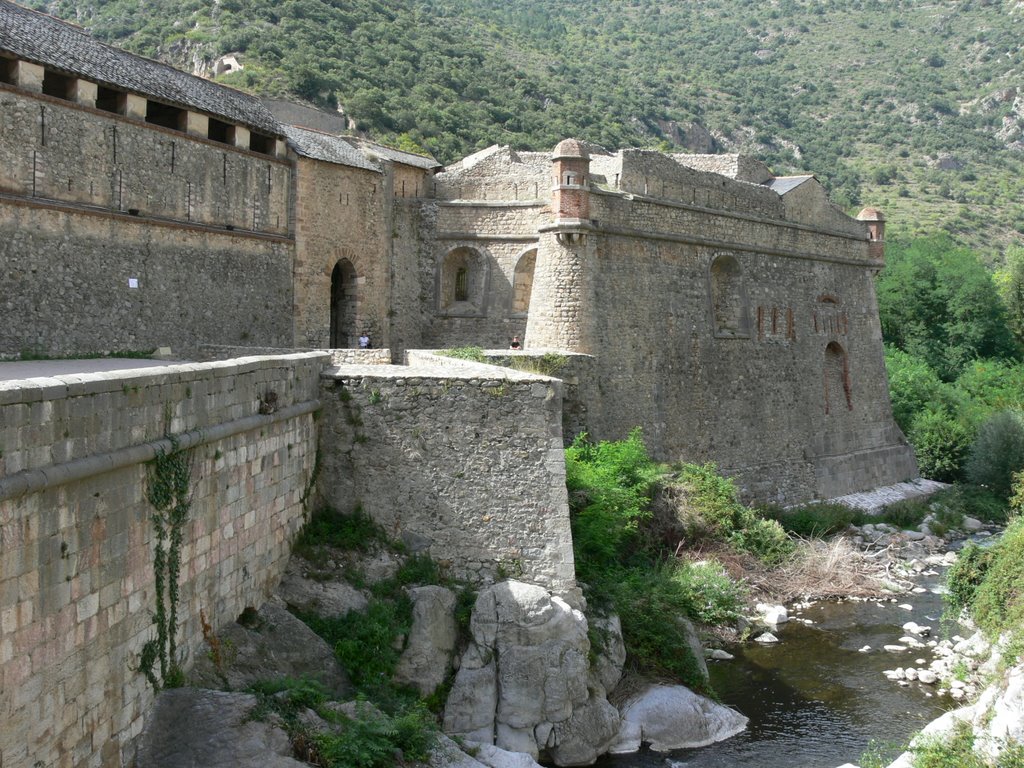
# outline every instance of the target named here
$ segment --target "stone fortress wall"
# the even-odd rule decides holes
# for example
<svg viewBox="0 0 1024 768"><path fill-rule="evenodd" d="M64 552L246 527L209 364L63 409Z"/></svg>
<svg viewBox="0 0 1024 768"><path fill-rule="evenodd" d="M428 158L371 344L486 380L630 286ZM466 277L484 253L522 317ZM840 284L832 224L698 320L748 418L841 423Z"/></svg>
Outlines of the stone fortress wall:
<svg viewBox="0 0 1024 768"><path fill-rule="evenodd" d="M201 615L215 628L233 620L248 606L258 606L270 595L287 561L292 539L302 523L315 463L320 376L327 355L308 353L275 358L247 358L226 362L0 383L0 716L0 761L5 766L121 766L120 748L139 733L154 693L138 666L143 645L155 636L154 531L146 491L152 458L174 449L166 434L191 451L192 499L182 549L178 637L185 662L204 650Z"/></svg>
<svg viewBox="0 0 1024 768"><path fill-rule="evenodd" d="M0 351L61 354L167 346L189 355L199 342L285 344L291 341L290 319L276 309L292 302L291 181L289 166L279 159L56 97L19 90L0 81L0 258L5 263ZM224 313L226 305L241 311Z"/></svg>
<svg viewBox="0 0 1024 768"><path fill-rule="evenodd" d="M414 552L426 552L452 576L478 584L492 583L505 576L526 580L563 595L574 589L574 569L563 456L561 382L555 379L412 351L405 366L354 365L328 369L324 374L321 490L326 503L345 512L361 509Z"/></svg>

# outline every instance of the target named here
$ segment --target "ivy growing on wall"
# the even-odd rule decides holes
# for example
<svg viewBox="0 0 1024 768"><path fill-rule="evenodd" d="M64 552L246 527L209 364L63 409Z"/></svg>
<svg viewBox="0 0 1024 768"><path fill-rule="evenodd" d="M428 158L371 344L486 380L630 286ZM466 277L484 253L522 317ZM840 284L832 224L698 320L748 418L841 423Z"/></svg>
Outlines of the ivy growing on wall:
<svg viewBox="0 0 1024 768"><path fill-rule="evenodd" d="M154 528L154 577L156 604L154 616L157 634L143 645L140 662L140 669L155 689L180 685L183 677L178 661L176 632L183 529L188 518L192 501L192 464L190 451L180 449L177 438L170 436L171 451L159 453L148 465L146 497L153 510L151 517Z"/></svg>

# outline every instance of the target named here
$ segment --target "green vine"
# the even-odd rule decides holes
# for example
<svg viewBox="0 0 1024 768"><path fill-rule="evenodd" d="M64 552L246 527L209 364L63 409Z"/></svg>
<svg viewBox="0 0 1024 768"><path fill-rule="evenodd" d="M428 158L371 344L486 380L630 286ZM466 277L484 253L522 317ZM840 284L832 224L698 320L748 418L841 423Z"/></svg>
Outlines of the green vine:
<svg viewBox="0 0 1024 768"><path fill-rule="evenodd" d="M179 448L177 437L169 436L171 452L160 451L148 466L146 496L154 511L151 517L154 527L154 580L156 596L155 620L157 635L143 646L139 668L157 691L162 687L173 687L181 683L182 673L178 663L176 629L183 530L188 517L192 501L192 471L191 452Z"/></svg>

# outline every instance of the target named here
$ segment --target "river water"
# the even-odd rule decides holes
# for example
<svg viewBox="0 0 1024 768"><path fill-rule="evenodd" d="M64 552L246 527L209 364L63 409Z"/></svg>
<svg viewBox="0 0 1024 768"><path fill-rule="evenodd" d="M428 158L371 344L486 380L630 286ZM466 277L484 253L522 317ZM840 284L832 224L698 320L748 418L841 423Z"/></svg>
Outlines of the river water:
<svg viewBox="0 0 1024 768"><path fill-rule="evenodd" d="M736 657L733 661L709 662L711 680L723 703L730 705L751 719L746 732L709 747L662 754L649 752L601 758L596 765L608 768L834 768L848 762L856 763L872 742L899 747L913 734L952 705L950 698L937 696L933 687L914 682L904 687L883 677L883 670L909 666L923 666L933 658L930 647L895 653L883 651L882 645L897 643L908 620L933 627L932 640L956 632L957 626L939 628L943 604L936 588L942 577L923 578L920 583L928 592L904 595L892 602L820 602L794 614L776 633L781 642L767 646L751 643L725 648ZM862 654L858 649L869 645L873 650ZM810 619L809 625L793 619Z"/></svg>

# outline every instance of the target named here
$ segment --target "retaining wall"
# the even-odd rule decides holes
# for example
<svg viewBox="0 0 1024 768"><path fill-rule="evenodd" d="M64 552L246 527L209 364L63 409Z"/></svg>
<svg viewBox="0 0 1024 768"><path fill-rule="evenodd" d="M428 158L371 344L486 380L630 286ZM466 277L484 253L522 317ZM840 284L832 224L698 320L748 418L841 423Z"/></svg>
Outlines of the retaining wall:
<svg viewBox="0 0 1024 768"><path fill-rule="evenodd" d="M138 668L142 646L154 636L153 510L146 500L148 460L175 447L163 435L175 434L178 447L191 450L192 504L185 530L181 566L178 638L184 664L203 649L201 614L215 628L235 619L246 606L259 606L276 585L288 556L291 538L300 526L315 462L319 372L328 356L322 353L185 365L140 371L70 376L0 383L0 711L0 764L7 768L129 765L128 745L140 731L154 692Z"/></svg>
<svg viewBox="0 0 1024 768"><path fill-rule="evenodd" d="M360 507L393 536L403 540L412 551L427 552L454 576L480 584L510 575L564 593L574 590L574 572L565 477L561 421L562 383L554 379L412 351L408 353L409 366L343 366L324 373L321 492L326 501L346 513Z"/></svg>

